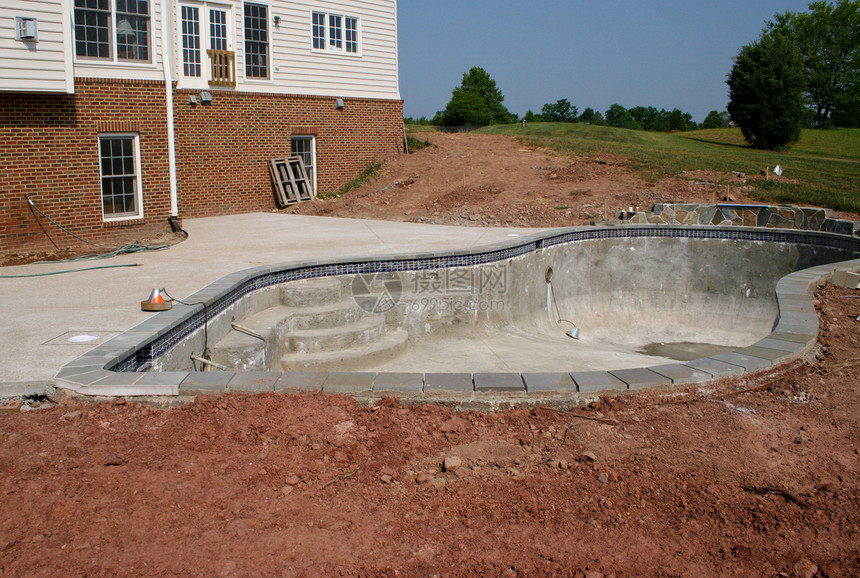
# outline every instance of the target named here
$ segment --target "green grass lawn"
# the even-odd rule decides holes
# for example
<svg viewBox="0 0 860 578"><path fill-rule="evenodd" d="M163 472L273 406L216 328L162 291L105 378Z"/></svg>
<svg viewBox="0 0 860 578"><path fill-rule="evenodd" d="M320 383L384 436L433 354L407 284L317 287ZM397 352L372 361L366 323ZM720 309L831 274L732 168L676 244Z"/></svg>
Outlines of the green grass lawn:
<svg viewBox="0 0 860 578"><path fill-rule="evenodd" d="M524 129L519 124L488 127L478 132L518 136L526 145L553 149L572 158L603 153L623 156L628 159L627 167L651 183L668 176L683 176L682 171L709 170L724 172L736 171L755 175L778 164L784 168L783 179L796 180L798 184L790 184L783 181L754 181L755 190L749 195L762 202L785 203L828 207L836 210L860 213L860 129L804 130L799 142L786 152L760 151L747 147L739 129L711 129L672 134L638 131L609 127L559 123L532 123Z"/></svg>

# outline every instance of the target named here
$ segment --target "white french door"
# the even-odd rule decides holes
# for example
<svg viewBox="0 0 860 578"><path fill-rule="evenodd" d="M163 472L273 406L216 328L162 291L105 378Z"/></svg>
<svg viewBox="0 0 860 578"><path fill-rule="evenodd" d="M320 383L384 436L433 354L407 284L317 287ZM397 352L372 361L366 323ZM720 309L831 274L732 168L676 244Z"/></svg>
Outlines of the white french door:
<svg viewBox="0 0 860 578"><path fill-rule="evenodd" d="M235 86L235 54L233 50L232 27L232 8L210 3L184 2L178 5L178 20L179 26L181 75L180 88L203 88L211 86Z"/></svg>

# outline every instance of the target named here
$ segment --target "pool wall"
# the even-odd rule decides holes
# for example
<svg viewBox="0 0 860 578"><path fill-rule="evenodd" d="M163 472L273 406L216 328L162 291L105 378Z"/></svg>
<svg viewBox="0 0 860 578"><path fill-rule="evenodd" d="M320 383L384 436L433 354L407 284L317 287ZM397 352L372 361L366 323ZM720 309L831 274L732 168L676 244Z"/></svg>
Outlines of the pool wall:
<svg viewBox="0 0 860 578"><path fill-rule="evenodd" d="M583 318L610 315L633 304L659 303L669 280L653 273L656 261L677 261L675 289L683 283L699 284L670 316L695 314L718 283L737 284L739 279L726 278L726 271L746 270L742 283L750 283L750 302L767 301L776 277L811 264L849 260L860 254L860 240L854 236L816 232L726 227L584 227L553 231L471 251L348 259L326 262L289 263L251 269L226 276L184 301L206 303L208 308L179 306L158 315L65 366L57 375L57 385L90 395L171 395L234 390L321 389L334 392L363 393L390 391L427 396L436 391L457 393L473 397L485 393L523 396L550 391L568 395L649 385L668 385L715 378L763 368L804 352L813 344L818 322L809 298L810 283L833 272L835 265L821 266L782 279L777 286L780 303L777 337L763 347L700 363L672 364L663 371L576 372L541 375L482 374L449 376L452 384L447 390L444 376L404 375L401 379L370 372L355 374L315 372L239 372L149 371L157 368L172 369L171 358L187 359L191 351L201 351L204 319L210 341L227 331L230 321L278 302L278 285L297 279L392 272L405 276L406 285L434 270L474 267L487 271L505 269L508 273L504 287L489 286L477 298L492 301L500 291L518 296L516 308L470 312L461 322L478 323L484 314L499 324L517 322L546 307L544 271L548 265L554 269L560 306ZM723 262L718 245L741 243L733 259L755 258L756 267L729 266L720 270L715 267ZM695 254L712 252L712 264L701 269L673 258L678 249ZM772 305L754 304L764 319L775 318ZM728 324L746 311L742 307L724 309ZM437 325L443 325L458 317L439 317ZM842 262L840 268L858 267L858 262ZM522 255L538 256L526 266ZM578 246L576 252L562 248L566 243ZM783 259L771 258L775 246ZM721 304L706 303L709 309L718 310ZM408 294L399 307L410 304Z"/></svg>

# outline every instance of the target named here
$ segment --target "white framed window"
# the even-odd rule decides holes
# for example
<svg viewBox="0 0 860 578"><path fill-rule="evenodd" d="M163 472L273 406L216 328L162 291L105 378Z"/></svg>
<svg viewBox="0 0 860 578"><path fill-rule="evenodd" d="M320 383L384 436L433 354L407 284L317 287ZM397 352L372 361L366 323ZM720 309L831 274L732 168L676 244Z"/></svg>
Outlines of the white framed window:
<svg viewBox="0 0 860 578"><path fill-rule="evenodd" d="M178 5L178 18L181 58L182 87L235 86L235 56L232 33L233 10L230 6L206 2L184 2Z"/></svg>
<svg viewBox="0 0 860 578"><path fill-rule="evenodd" d="M245 77L251 79L268 79L270 70L269 55L268 6L261 4L250 3L246 2L244 6L244 31L245 63Z"/></svg>
<svg viewBox="0 0 860 578"><path fill-rule="evenodd" d="M345 37L345 45L347 53L358 53L358 19L354 17L344 17Z"/></svg>
<svg viewBox="0 0 860 578"><path fill-rule="evenodd" d="M139 135L131 133L110 133L99 135L100 178L101 184L101 196L104 221L139 219L143 217L139 140Z"/></svg>
<svg viewBox="0 0 860 578"><path fill-rule="evenodd" d="M316 175L316 157L315 136L291 136L291 155L301 157L305 166L306 172L311 185L311 189L314 196L317 194L316 184L317 180Z"/></svg>
<svg viewBox="0 0 860 578"><path fill-rule="evenodd" d="M311 15L311 33L313 50L318 51L336 52L356 55L360 53L359 34L359 19L355 17L314 11Z"/></svg>
<svg viewBox="0 0 860 578"><path fill-rule="evenodd" d="M151 62L151 0L74 0L74 18L75 56L80 59L95 59L109 61Z"/></svg>

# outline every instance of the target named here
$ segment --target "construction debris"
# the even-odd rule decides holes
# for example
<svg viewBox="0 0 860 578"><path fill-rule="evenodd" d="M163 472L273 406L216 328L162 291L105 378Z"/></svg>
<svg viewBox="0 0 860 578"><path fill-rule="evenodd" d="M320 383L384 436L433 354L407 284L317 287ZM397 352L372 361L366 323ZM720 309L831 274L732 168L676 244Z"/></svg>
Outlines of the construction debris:
<svg viewBox="0 0 860 578"><path fill-rule="evenodd" d="M277 191L279 205L283 207L300 202L313 200L315 195L306 171L302 158L298 156L283 158L277 158L270 161L269 168Z"/></svg>

